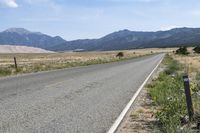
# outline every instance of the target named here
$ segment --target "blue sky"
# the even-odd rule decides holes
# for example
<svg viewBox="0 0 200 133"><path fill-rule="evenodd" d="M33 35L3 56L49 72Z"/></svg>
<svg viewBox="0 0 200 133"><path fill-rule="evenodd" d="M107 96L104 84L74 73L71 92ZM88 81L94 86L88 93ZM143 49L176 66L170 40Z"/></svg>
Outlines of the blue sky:
<svg viewBox="0 0 200 133"><path fill-rule="evenodd" d="M112 32L124 29L134 30L139 31L150 31L165 30L176 27L200 27L200 0L0 0L0 31L4 30L11 27L22 27L27 29L31 31L39 31L53 36L58 35L62 37L67 40L79 39L92 38L98 38Z"/></svg>

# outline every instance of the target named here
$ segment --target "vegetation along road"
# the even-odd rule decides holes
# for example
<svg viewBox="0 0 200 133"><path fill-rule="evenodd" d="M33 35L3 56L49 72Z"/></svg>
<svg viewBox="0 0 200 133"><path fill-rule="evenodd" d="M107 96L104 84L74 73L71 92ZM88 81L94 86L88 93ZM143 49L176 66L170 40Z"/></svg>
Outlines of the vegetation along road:
<svg viewBox="0 0 200 133"><path fill-rule="evenodd" d="M147 77L157 65L164 55L165 54L158 54L156 55L146 56L130 60L98 65L93 65L85 67L73 68L40 73L30 74L20 76L3 78L0 81L0 132L7 132L12 133L16 132L20 133L47 132L66 132L73 133L75 132L88 133L92 132L99 133L108 131L121 112L137 90Z"/></svg>

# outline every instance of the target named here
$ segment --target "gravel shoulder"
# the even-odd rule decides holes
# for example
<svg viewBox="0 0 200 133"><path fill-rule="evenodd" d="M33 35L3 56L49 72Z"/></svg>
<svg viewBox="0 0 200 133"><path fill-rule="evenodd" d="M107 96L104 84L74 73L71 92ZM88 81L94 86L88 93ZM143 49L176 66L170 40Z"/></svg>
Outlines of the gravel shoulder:
<svg viewBox="0 0 200 133"><path fill-rule="evenodd" d="M116 133L152 133L156 132L156 133L160 132L158 128L157 120L156 119L154 115L157 110L157 107L152 104L152 101L149 95L148 96L148 91L146 87L140 92L140 93L134 103L133 103L131 108L122 122L118 128ZM163 68L162 64L161 64L154 74L151 77L147 84L158 77L159 73L165 69Z"/></svg>

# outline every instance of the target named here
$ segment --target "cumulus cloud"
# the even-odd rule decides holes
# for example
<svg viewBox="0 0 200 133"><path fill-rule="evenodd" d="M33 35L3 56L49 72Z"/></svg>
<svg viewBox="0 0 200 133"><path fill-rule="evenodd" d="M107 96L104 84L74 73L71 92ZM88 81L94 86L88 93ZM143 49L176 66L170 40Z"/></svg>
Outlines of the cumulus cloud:
<svg viewBox="0 0 200 133"><path fill-rule="evenodd" d="M18 5L15 0L0 0L0 6L8 7L13 8L17 8L18 6Z"/></svg>

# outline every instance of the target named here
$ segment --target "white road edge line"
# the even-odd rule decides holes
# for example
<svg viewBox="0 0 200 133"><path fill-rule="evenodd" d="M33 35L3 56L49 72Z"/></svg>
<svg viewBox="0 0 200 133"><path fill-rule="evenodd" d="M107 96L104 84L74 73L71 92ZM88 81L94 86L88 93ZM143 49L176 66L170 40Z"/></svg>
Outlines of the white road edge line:
<svg viewBox="0 0 200 133"><path fill-rule="evenodd" d="M150 78L151 76L161 63L164 57L164 55L159 62L153 70L145 80L134 95L133 96L132 98L123 110L119 116L111 127L108 131L107 133L115 133L118 127L122 121L128 111L135 100L145 85Z"/></svg>

